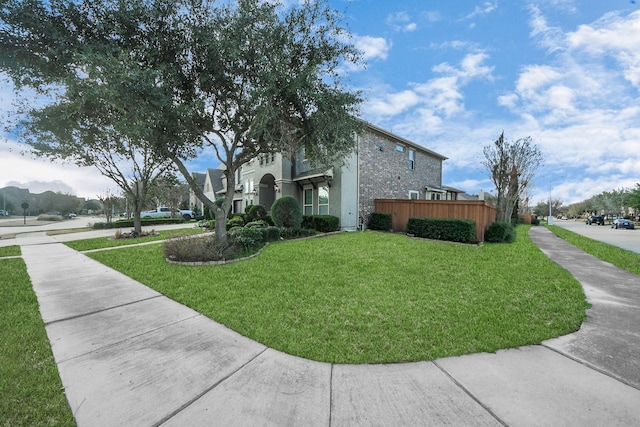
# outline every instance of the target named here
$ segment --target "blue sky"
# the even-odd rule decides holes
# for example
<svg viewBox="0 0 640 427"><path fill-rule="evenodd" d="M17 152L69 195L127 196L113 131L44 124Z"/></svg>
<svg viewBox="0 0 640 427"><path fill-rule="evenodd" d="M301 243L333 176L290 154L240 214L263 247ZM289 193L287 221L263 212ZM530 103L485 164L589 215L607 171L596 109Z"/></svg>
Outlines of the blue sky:
<svg viewBox="0 0 640 427"><path fill-rule="evenodd" d="M603 191L634 186L640 179L640 13L636 4L627 0L595 1L554 0L508 1L401 1L331 0L333 7L345 11L345 18L358 46L366 52L368 66L366 70L350 73L350 83L363 90L367 100L362 110L363 118L448 157L444 164L443 182L471 193L493 190L493 186L481 164L483 147L490 144L504 131L506 139L513 140L530 136L546 159L529 194L533 204L550 196L571 203L586 199Z"/></svg>
<svg viewBox="0 0 640 427"><path fill-rule="evenodd" d="M345 70L344 77L352 87L362 90L365 98L361 113L362 118L447 157L444 163L443 183L474 194L480 190L493 191L493 185L481 164L483 147L491 144L503 130L508 141L530 136L543 153L545 161L530 192L531 205L552 195L568 204L582 200L604 191L633 187L640 179L640 7L630 0L524 0L520 1L426 0L393 1L371 0L330 0L330 5L344 14L344 22L354 35L353 42L364 52L367 68ZM0 186L39 182L60 187L51 189L92 197L114 186L94 171L23 158L14 154L20 149L10 143L0 145ZM217 166L210 156L191 163L194 172ZM11 95L5 84L0 92L0 100L4 105Z"/></svg>

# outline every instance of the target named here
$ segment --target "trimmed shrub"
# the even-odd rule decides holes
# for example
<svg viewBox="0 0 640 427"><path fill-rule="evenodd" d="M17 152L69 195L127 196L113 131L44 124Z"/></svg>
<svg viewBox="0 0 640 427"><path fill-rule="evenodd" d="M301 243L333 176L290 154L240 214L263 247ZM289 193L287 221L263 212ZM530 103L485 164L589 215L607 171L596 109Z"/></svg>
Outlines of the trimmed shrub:
<svg viewBox="0 0 640 427"><path fill-rule="evenodd" d="M227 220L226 226L227 230L229 230L235 227L243 227L245 223L244 219L242 214L234 214L232 217Z"/></svg>
<svg viewBox="0 0 640 427"><path fill-rule="evenodd" d="M335 216L329 215L304 215L301 227L304 228L317 230L317 231L326 233L327 232L333 232L339 230L339 218Z"/></svg>
<svg viewBox="0 0 640 427"><path fill-rule="evenodd" d="M372 230L388 231L391 229L392 219L392 215L385 213L375 212L370 215L368 223L368 228Z"/></svg>
<svg viewBox="0 0 640 427"><path fill-rule="evenodd" d="M280 240L281 236L280 232L281 228L273 226L269 226L267 227L261 229L261 230L263 234L263 240L266 242L271 242Z"/></svg>
<svg viewBox="0 0 640 427"><path fill-rule="evenodd" d="M308 237L313 236L317 234L316 230L301 228L290 228L284 227L280 229L280 234L283 239L294 239L304 237Z"/></svg>
<svg viewBox="0 0 640 427"><path fill-rule="evenodd" d="M264 206L259 204L254 205L249 205L246 210L247 218L247 222L259 221L260 220L266 221L268 213Z"/></svg>
<svg viewBox="0 0 640 427"><path fill-rule="evenodd" d="M275 201L272 206L270 215L275 225L279 227L292 228L300 228L302 221L302 213L299 205L296 199L291 196L283 196Z"/></svg>
<svg viewBox="0 0 640 427"><path fill-rule="evenodd" d="M245 227L264 228L265 228L269 225L263 220L255 220L251 222L250 222L245 225Z"/></svg>
<svg viewBox="0 0 640 427"><path fill-rule="evenodd" d="M245 251L250 251L259 247L264 243L263 233L260 228L246 227L233 227L228 232L228 238L231 243L241 246Z"/></svg>
<svg viewBox="0 0 640 427"><path fill-rule="evenodd" d="M467 243L471 243L475 241L475 221L470 220L458 219L428 218L410 218L407 225L407 232L418 237L440 240Z"/></svg>
<svg viewBox="0 0 640 427"><path fill-rule="evenodd" d="M515 228L510 222L496 221L489 228L485 234L485 241L492 243L510 243L514 241L516 237Z"/></svg>

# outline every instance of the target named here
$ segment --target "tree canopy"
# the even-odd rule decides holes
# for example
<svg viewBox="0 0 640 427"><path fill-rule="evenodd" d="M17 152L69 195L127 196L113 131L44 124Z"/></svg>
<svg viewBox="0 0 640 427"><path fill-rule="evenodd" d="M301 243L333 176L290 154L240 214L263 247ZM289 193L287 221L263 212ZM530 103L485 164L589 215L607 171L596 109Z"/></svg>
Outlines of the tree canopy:
<svg viewBox="0 0 640 427"><path fill-rule="evenodd" d="M142 68L136 58L103 42L110 37L104 23L108 18L115 21L132 12L123 8L111 15L106 14L94 3L12 1L7 4L0 15L3 25L0 30L0 47L3 57L0 68L10 76L17 87L35 90L45 101L19 111L16 131L36 155L66 160L82 166L94 166L105 176L111 179L133 203L135 231L141 231L140 213L145 203L149 186L153 180L173 167L172 162L158 153L151 141L151 131L143 126L134 126L135 122L144 119L136 114L139 109L129 101L131 93L142 92L153 71Z"/></svg>
<svg viewBox="0 0 640 427"><path fill-rule="evenodd" d="M68 100L83 100L73 107L76 116L60 110L79 142L90 140L104 143L106 139L140 143L159 162L170 159L203 202L216 213L218 237L225 238L224 220L232 202L236 170L245 162L263 153L293 153L304 146L306 158L316 164L331 164L354 148L354 135L362 126L356 117L361 99L358 92L346 89L340 73L341 67L360 61L359 53L349 42L349 33L339 25L340 15L327 6L326 0L307 0L289 8L259 0L238 0L219 4L181 0L82 0L72 1L8 0L0 13L0 42L1 68L11 76L17 86L34 88L49 97L63 95ZM220 207L204 196L184 163L211 150L224 166L227 192ZM43 123L37 120L37 108L29 115L33 127Z"/></svg>

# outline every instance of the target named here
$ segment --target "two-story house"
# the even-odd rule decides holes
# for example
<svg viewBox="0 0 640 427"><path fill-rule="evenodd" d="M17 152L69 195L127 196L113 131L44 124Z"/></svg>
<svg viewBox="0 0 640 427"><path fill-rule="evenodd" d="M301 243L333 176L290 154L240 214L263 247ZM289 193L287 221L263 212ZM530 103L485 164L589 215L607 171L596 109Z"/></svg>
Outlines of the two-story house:
<svg viewBox="0 0 640 427"><path fill-rule="evenodd" d="M327 214L339 217L341 230L356 230L366 224L369 215L374 211L374 199L403 199L456 200L460 191L442 185L442 164L446 157L373 125L366 124L364 132L357 137L354 151L338 164L313 169L302 153L294 158L289 159L279 154L262 155L246 163L237 171L233 213L243 212L248 205L261 204L268 210L276 199L284 195L294 196L299 202L304 215ZM205 185L218 177L224 179L220 169L208 169ZM216 192L218 198L227 192L226 183L222 180L222 189Z"/></svg>

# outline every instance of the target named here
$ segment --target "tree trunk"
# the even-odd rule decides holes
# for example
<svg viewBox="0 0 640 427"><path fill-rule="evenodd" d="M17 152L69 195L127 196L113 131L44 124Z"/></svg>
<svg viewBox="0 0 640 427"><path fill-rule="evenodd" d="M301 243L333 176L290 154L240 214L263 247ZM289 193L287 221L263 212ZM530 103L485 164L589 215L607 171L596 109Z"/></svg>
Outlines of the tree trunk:
<svg viewBox="0 0 640 427"><path fill-rule="evenodd" d="M135 208L134 211L134 232L140 235L141 231L141 213L139 208Z"/></svg>
<svg viewBox="0 0 640 427"><path fill-rule="evenodd" d="M227 242L226 221L226 214L225 210L223 206L216 206L215 213L215 241L219 244Z"/></svg>

